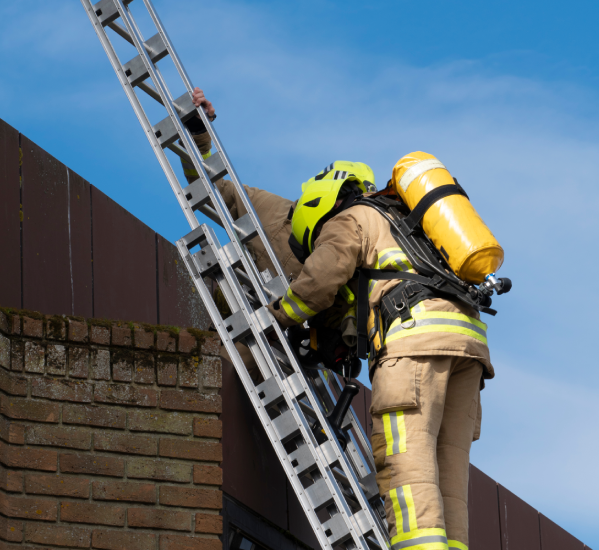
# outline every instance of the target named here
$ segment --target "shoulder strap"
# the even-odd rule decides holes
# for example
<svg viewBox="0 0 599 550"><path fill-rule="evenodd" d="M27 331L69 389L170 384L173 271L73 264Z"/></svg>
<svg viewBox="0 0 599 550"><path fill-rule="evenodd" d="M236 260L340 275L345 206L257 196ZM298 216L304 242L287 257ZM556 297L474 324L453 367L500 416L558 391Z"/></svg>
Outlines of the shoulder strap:
<svg viewBox="0 0 599 550"><path fill-rule="evenodd" d="M412 210L408 216L403 221L411 232L421 220L431 206L439 200L448 196L455 195L461 195L467 198L469 197L454 177L455 185L449 184L438 187L427 193Z"/></svg>

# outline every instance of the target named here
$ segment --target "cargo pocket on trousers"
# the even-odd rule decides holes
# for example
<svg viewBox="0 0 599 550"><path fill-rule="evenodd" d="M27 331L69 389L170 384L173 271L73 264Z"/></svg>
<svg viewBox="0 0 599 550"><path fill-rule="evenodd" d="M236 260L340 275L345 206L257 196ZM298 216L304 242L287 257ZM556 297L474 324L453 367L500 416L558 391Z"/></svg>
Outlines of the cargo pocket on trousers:
<svg viewBox="0 0 599 550"><path fill-rule="evenodd" d="M370 409L371 414L382 414L394 411L400 411L419 407L420 390L421 364L410 358L395 358L383 361L376 369L373 379L372 390L372 403Z"/></svg>

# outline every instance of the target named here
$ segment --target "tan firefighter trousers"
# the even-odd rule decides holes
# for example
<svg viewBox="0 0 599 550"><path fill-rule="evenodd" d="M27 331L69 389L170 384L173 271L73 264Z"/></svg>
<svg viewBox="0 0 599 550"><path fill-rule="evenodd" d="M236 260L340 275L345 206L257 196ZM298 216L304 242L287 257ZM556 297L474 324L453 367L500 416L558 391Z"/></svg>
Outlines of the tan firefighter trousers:
<svg viewBox="0 0 599 550"><path fill-rule="evenodd" d="M372 391L372 405L373 429L372 440L379 490L384 499L393 550L468 550L468 513L467 509L469 454L472 441L479 438L481 413L480 398L480 384L483 371L481 363L471 357L455 356L430 356L426 357L406 357L383 360L374 372Z"/></svg>

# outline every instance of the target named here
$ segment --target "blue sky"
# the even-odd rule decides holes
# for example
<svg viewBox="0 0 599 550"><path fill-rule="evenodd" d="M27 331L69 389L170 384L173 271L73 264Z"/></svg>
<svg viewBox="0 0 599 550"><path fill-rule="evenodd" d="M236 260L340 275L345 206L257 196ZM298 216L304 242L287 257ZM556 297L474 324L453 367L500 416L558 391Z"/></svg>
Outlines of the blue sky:
<svg viewBox="0 0 599 550"><path fill-rule="evenodd" d="M505 2L375 1L227 1L156 0L156 5L194 83L203 87L218 112L216 126L243 182L296 199L300 184L335 159L360 160L373 166L379 185L388 180L393 164L409 151L424 150L440 158L461 183L507 253L501 273L514 279L514 291L496 300L499 316L488 319L491 351L497 374L483 392L483 434L471 451L474 464L593 548L599 547L597 530L599 481L597 476L599 372L596 356L598 293L596 284L599 195L596 161L599 151L599 36L595 30L599 8L592 2ZM0 116L173 242L187 232L185 221L79 2L60 0L50 3L16 1L0 6ZM124 62L133 55L123 50Z"/></svg>

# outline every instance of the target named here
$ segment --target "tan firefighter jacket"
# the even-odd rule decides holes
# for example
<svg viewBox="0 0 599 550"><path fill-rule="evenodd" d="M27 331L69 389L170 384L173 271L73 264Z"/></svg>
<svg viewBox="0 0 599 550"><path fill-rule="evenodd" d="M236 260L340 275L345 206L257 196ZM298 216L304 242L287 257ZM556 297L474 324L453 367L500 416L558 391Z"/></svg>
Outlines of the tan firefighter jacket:
<svg viewBox="0 0 599 550"><path fill-rule="evenodd" d="M380 214L367 206L357 205L338 214L325 223L315 245L314 252L308 257L298 278L291 283L287 293L279 302L272 304L268 307L282 326L287 327L308 320L317 313L331 306L339 289L348 282L358 268L391 269L414 272L405 255L391 234L389 222ZM411 309L415 324L412 328L403 328L399 318L391 324L385 336L384 344L377 357L378 362L391 358L410 356L454 355L476 358L483 364L486 378L492 378L494 374L487 345L486 325L480 321L478 312L464 305L443 299L423 300ZM400 280L384 281L370 281L369 292L369 303L371 308L379 304L383 296L398 284Z"/></svg>
<svg viewBox="0 0 599 550"><path fill-rule="evenodd" d="M294 202L261 189L244 186L249 197L264 228L266 234L276 255L281 263L287 277L298 277L303 266L296 258L290 248L288 242L291 231L290 211ZM221 179L215 183L225 202L234 220L236 220L248 213L234 187L233 183L227 180ZM268 268L273 276L277 273L263 245L257 237L247 244L248 249L252 255L260 272ZM204 158L210 157L211 140L208 132L193 136ZM187 181L193 181L199 176L192 164L182 162Z"/></svg>

